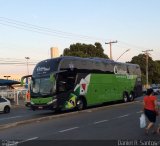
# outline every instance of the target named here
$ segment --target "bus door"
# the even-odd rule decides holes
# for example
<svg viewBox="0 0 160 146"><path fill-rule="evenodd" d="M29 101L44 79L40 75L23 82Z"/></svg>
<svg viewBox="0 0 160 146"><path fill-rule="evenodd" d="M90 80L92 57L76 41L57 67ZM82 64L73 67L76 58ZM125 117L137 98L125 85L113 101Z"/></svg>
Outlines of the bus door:
<svg viewBox="0 0 160 146"><path fill-rule="evenodd" d="M57 91L58 93L67 92L74 89L76 77L76 73L66 71L66 72L59 73L57 76Z"/></svg>

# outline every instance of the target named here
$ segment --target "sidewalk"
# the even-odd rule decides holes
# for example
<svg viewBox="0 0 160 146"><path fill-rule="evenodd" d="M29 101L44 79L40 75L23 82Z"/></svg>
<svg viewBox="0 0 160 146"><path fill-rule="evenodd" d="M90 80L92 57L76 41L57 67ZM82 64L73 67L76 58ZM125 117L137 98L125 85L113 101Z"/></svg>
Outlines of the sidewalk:
<svg viewBox="0 0 160 146"><path fill-rule="evenodd" d="M23 100L19 100L17 103L13 102L11 102L11 108L26 108L25 103L25 101Z"/></svg>

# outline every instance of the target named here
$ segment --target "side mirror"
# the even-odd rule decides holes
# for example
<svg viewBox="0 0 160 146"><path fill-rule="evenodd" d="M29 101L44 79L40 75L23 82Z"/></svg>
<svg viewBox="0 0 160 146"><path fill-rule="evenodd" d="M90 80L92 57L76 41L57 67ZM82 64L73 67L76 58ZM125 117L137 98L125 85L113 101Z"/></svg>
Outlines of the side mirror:
<svg viewBox="0 0 160 146"><path fill-rule="evenodd" d="M32 75L26 75L28 76L23 76L21 79L21 84L23 87L24 83L24 79L31 77L32 79Z"/></svg>

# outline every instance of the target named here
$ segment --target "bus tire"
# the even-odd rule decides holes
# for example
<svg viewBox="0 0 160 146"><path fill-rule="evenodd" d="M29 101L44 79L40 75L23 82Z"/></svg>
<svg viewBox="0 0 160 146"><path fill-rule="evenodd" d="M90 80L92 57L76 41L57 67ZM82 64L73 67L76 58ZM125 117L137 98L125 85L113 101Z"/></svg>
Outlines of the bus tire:
<svg viewBox="0 0 160 146"><path fill-rule="evenodd" d="M130 102L134 101L135 95L133 91L131 91L129 95L129 100Z"/></svg>
<svg viewBox="0 0 160 146"><path fill-rule="evenodd" d="M125 91L123 94L123 102L125 103L129 101L129 97L128 92Z"/></svg>
<svg viewBox="0 0 160 146"><path fill-rule="evenodd" d="M85 109L87 105L86 102L85 98L83 97L78 97L76 101L76 108L77 110L81 110Z"/></svg>
<svg viewBox="0 0 160 146"><path fill-rule="evenodd" d="M61 108L57 108L53 111L56 113L60 113L62 111Z"/></svg>
<svg viewBox="0 0 160 146"><path fill-rule="evenodd" d="M36 108L32 106L31 107L31 108L34 112L36 109Z"/></svg>

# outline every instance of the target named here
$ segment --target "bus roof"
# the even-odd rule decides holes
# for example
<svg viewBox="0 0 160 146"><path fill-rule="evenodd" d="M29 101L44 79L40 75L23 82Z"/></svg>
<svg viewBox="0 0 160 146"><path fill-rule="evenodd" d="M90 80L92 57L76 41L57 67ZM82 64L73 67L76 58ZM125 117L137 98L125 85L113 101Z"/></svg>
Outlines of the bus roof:
<svg viewBox="0 0 160 146"><path fill-rule="evenodd" d="M103 72L114 73L114 67L115 65L120 66L126 70L126 69L129 65L129 69L132 70L136 69L140 70L140 69L139 65L135 64L126 63L116 62L112 60L103 58L91 57L93 58L85 58L69 56L60 56L62 57L48 59L42 61L37 64L34 70L33 75L39 74L40 75L45 74L43 75L48 74L52 72L54 72L71 69L71 70L73 69L84 70L85 71L89 70L93 72Z"/></svg>
<svg viewBox="0 0 160 146"><path fill-rule="evenodd" d="M44 62L52 61L57 60L57 61L68 60L76 60L85 61L83 60L88 61L93 61L97 62L110 63L124 64L128 65L139 66L138 64L127 63L117 62L113 60L104 58L95 57L85 58L73 56L62 56L60 57L47 59L40 62L37 64Z"/></svg>

